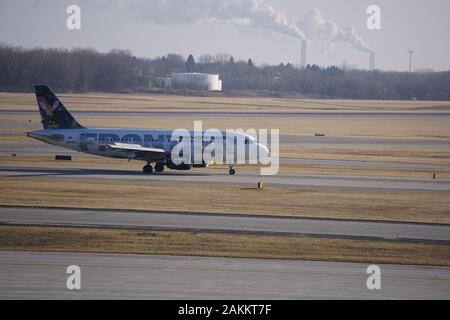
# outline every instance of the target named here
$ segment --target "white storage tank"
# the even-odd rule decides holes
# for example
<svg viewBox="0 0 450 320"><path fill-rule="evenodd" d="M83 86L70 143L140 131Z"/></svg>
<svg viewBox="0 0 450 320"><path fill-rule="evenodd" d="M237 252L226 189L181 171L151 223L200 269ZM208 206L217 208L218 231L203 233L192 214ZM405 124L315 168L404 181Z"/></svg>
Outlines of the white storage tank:
<svg viewBox="0 0 450 320"><path fill-rule="evenodd" d="M177 89L194 89L198 90L221 91L222 89L222 82L219 78L219 75L215 74L191 73L172 73L170 83L172 88Z"/></svg>

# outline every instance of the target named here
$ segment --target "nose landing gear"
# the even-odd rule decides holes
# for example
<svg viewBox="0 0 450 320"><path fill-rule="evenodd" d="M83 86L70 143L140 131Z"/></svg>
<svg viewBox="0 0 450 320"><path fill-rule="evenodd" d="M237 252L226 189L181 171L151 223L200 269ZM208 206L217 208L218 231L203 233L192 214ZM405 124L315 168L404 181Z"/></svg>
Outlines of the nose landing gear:
<svg viewBox="0 0 450 320"><path fill-rule="evenodd" d="M236 172L235 169L234 165L229 165L229 174L231 175L235 175Z"/></svg>

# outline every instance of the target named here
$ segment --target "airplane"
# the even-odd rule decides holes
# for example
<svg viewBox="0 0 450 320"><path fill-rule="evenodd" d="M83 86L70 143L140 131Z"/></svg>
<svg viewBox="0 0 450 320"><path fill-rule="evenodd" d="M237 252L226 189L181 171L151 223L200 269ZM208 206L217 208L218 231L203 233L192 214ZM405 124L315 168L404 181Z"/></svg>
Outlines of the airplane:
<svg viewBox="0 0 450 320"><path fill-rule="evenodd" d="M208 163L203 160L197 164L193 160L184 162L174 161L171 156L173 149L184 137L179 136L179 141L173 141L172 136L173 130L126 129L110 128L88 128L79 124L53 92L46 85L36 85L34 87L42 124L44 129L28 132L27 136L53 145L93 155L114 158L124 158L130 160L140 160L148 162L143 166L142 173L163 172L165 167L175 170L189 170L193 167L207 167ZM229 166L229 174L233 176L236 172L235 165L238 150L237 145L238 141L245 141L245 164L251 160L259 161L263 157L267 157L269 150L265 145L260 143L252 136L239 132L232 132L232 139L228 139L230 133L221 131L221 136L215 141L214 137L205 138L205 131L201 131L201 146L202 156L206 147L213 142L220 143L222 138L223 150L227 150L227 143L234 143L231 161L226 162ZM195 140L194 133L190 131L191 143ZM250 147L257 152L252 157Z"/></svg>

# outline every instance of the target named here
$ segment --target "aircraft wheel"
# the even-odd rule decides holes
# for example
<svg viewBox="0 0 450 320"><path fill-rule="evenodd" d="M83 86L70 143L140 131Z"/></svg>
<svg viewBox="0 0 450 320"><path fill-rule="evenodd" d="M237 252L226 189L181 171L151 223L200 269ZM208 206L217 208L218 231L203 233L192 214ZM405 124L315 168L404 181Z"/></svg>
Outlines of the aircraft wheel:
<svg viewBox="0 0 450 320"><path fill-rule="evenodd" d="M230 169L229 172L230 175L235 175L236 172L235 169Z"/></svg>
<svg viewBox="0 0 450 320"><path fill-rule="evenodd" d="M163 172L164 170L164 164L162 163L157 163L155 166L155 171L158 172Z"/></svg>
<svg viewBox="0 0 450 320"><path fill-rule="evenodd" d="M148 173L152 173L153 169L151 165L149 164L148 164L144 166L143 169L143 173L150 174Z"/></svg>

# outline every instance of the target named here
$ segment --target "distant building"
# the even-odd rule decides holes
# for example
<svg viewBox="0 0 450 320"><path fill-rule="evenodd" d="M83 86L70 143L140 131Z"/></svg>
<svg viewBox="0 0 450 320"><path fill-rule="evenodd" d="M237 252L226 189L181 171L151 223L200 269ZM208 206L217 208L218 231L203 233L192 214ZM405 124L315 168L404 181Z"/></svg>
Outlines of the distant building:
<svg viewBox="0 0 450 320"><path fill-rule="evenodd" d="M182 89L192 89L199 90L218 91L222 91L222 80L219 79L219 75L215 74L191 73L172 73L170 78L165 81L165 88Z"/></svg>

